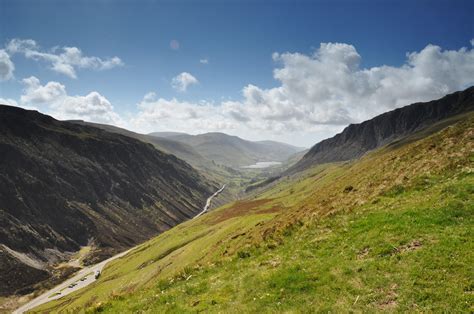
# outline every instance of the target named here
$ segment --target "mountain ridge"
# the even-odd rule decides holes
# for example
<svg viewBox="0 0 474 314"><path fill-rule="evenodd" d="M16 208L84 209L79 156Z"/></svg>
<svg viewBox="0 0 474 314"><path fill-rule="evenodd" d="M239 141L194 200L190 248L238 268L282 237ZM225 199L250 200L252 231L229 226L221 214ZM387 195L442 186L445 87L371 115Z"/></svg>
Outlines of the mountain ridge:
<svg viewBox="0 0 474 314"><path fill-rule="evenodd" d="M345 161L355 159L360 157L367 152L387 144L417 131L429 125L441 120L455 115L474 110L474 86L464 90L453 93L436 100L415 103L389 111L358 124L351 124L345 128L342 132L330 138L324 140L314 145L302 159L291 168L284 172L284 174L295 173L315 165L330 162Z"/></svg>

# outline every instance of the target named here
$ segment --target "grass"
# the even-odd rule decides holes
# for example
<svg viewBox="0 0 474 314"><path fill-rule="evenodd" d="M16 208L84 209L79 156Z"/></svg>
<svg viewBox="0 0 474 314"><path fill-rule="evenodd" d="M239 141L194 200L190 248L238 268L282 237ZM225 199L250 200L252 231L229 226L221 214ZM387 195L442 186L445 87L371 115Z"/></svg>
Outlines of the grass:
<svg viewBox="0 0 474 314"><path fill-rule="evenodd" d="M397 310L402 311L429 311L466 312L472 311L473 298L474 224L474 203L472 198L461 198L474 190L474 175L469 175L461 179L449 180L424 191L409 191L397 196L384 197L379 203L366 206L362 213L340 214L315 221L309 221L300 228L282 238L282 244L273 249L263 247L251 250L242 255L240 250L229 262L206 267L189 269L185 275L177 276L134 294L121 296L90 310L110 312L131 312L139 310L147 313L211 311L216 312L277 312L311 308L336 312ZM452 189L456 190L458 194L445 194Z"/></svg>
<svg viewBox="0 0 474 314"><path fill-rule="evenodd" d="M311 309L320 312L377 312L381 311L454 312L473 312L474 232L473 114L464 119L423 139L376 151L355 162L323 165L315 167L295 177L285 178L266 191L247 200L229 204L199 218L182 224L139 246L129 254L106 267L101 278L87 289L39 307L37 311L140 312L152 313L161 312L305 312Z"/></svg>

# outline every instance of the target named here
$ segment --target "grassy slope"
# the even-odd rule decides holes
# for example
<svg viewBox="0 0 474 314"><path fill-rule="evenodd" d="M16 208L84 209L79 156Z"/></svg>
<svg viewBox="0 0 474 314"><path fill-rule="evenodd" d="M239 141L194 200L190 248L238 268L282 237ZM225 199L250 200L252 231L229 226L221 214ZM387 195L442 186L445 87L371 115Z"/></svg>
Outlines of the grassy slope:
<svg viewBox="0 0 474 314"><path fill-rule="evenodd" d="M227 205L197 219L184 223L140 246L130 254L108 266L101 278L88 289L43 306L39 310L87 309L91 311L122 312L140 310L147 312L215 311L234 312L272 311L312 309L339 311L373 311L388 310L411 311L472 311L474 283L473 273L474 187L474 114L463 120L424 139L384 148L368 155L356 162L318 166L295 178L288 178L254 199Z"/></svg>

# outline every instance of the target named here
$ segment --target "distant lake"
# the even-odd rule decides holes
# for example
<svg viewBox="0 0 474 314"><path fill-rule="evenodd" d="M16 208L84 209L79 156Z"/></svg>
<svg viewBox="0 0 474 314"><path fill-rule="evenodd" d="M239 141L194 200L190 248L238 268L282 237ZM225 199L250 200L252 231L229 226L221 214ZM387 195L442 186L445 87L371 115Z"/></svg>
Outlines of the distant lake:
<svg viewBox="0 0 474 314"><path fill-rule="evenodd" d="M240 168L253 169L258 169L267 168L272 166L276 166L281 164L281 162L271 161L269 162L257 162L256 164L247 166L243 166Z"/></svg>

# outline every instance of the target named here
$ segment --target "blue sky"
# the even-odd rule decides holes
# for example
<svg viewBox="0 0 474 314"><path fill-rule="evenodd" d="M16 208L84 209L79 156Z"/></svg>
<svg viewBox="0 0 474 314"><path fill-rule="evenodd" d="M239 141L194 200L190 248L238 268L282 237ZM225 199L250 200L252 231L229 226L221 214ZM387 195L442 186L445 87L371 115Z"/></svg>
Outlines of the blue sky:
<svg viewBox="0 0 474 314"><path fill-rule="evenodd" d="M222 131L254 139L271 138L308 146L338 131L346 124L370 117L379 112L376 108L390 109L402 105L395 100L376 96L382 91L376 88L366 92L374 108L348 108L354 104L351 98L333 91L311 96L312 91L302 91L310 96L300 102L321 103L320 107L298 108L298 96L286 99L271 92L273 88L286 87L296 80L303 81L309 77L275 77L274 70L283 68L297 74L312 66L291 69L298 54L311 57L325 43L342 43L354 48L359 56L356 71L387 65L399 69L408 64L407 52L422 52L430 43L441 48L441 55L451 50L463 55L450 60L453 65L470 61L472 46L470 42L474 37L474 1L47 1L2 0L0 6L0 48L5 50L14 66L13 76L0 82L0 98L14 100L19 106L32 107L54 115L54 110L36 97L23 97L26 88L23 79L34 76L44 88L49 81L62 84L68 96L84 96L94 91L109 102L118 118L109 122L144 132L167 129L182 130L181 125L189 125L188 132ZM105 69L76 67L76 79L51 69L51 62L9 51L6 47L12 39L35 40L35 50L58 55L64 47L77 47L86 57L97 57L103 60L114 57L120 58L122 64ZM473 84L472 73L468 69L460 82L447 82L425 73L435 83L437 92L427 93L427 86L421 86L419 95L411 89L405 101L422 100ZM225 123L207 127L202 118L194 124L188 124L184 115L171 117L174 99L179 112L190 112L195 105L198 111L190 119L209 114ZM181 73L189 73L197 82L180 91L171 81ZM151 92L157 94L147 102L155 105L154 109L142 102L144 95ZM220 107L229 99L225 112L214 113L208 106ZM259 87L254 94L242 95L247 86ZM69 118L74 110L62 110L57 118ZM271 57L275 53L292 53L284 58ZM179 42L179 48L173 50L169 45L172 40ZM311 89L313 81L297 85ZM85 119L98 120L94 115L84 114ZM157 113L161 105L170 111ZM138 113L149 110L146 119ZM293 94L293 90L281 92L286 96ZM315 116L310 120L302 119L305 115ZM267 112L281 110L281 115ZM324 76L318 67L314 72ZM463 46L469 55L460 51ZM286 115L292 122L284 122ZM265 113L258 112L266 106Z"/></svg>

